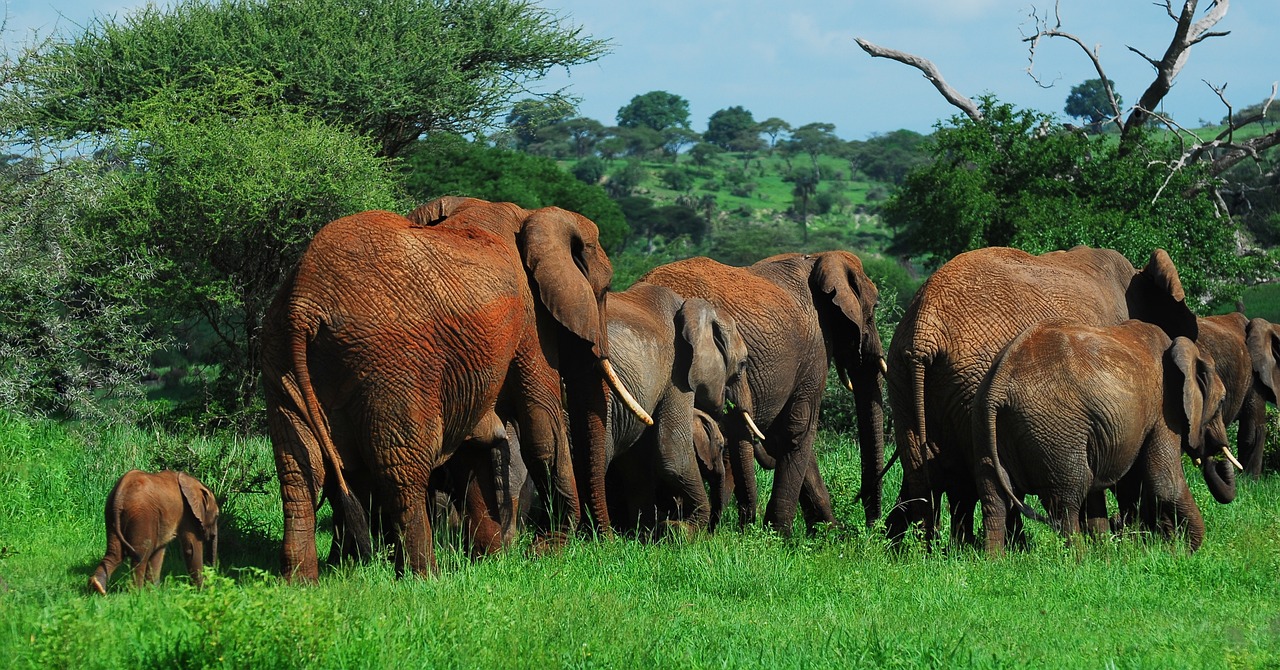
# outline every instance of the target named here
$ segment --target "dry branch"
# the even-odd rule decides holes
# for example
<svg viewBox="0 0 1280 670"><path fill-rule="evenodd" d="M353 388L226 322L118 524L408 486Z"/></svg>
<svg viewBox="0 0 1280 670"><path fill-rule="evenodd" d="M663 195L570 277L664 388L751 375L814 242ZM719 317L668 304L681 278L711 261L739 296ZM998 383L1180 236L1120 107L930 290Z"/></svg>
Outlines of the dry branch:
<svg viewBox="0 0 1280 670"><path fill-rule="evenodd" d="M905 52L881 47L861 38L854 38L859 46L872 57L882 57L900 62L920 70L923 74L939 91L948 102L960 109L973 120L978 121L982 119L982 115L977 105L971 100L954 89L945 81L940 72L931 61Z"/></svg>

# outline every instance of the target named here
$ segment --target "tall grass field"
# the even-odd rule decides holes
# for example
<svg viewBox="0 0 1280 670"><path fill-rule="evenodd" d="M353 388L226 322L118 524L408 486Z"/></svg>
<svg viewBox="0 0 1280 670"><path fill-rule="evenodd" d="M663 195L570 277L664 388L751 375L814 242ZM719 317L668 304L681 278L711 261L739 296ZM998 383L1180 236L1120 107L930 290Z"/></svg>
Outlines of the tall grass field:
<svg viewBox="0 0 1280 670"><path fill-rule="evenodd" d="M1193 468L1188 478L1208 523L1205 545L1192 556L1180 545L1134 537L1068 544L1042 526L1030 524L1032 547L994 560L968 549L910 547L891 552L879 532L862 529L856 446L841 434L823 432L818 449L842 526L792 540L754 529L647 544L624 538L574 538L560 552L533 557L528 537L503 555L471 562L457 549L456 538L440 538L440 576L397 580L388 560L323 569L319 585L293 587L277 576L282 520L270 446L266 440L177 439L132 428L78 425L0 416L0 665L11 668L828 668L1280 668L1280 477L1243 481L1234 504L1216 505ZM183 462L224 498L220 567L201 590L191 586L173 546L160 586L134 590L122 568L105 598L90 594L85 584L105 549L103 503L112 484L125 469ZM890 471L885 496L897 493L897 467ZM317 537L323 556L330 538Z"/></svg>

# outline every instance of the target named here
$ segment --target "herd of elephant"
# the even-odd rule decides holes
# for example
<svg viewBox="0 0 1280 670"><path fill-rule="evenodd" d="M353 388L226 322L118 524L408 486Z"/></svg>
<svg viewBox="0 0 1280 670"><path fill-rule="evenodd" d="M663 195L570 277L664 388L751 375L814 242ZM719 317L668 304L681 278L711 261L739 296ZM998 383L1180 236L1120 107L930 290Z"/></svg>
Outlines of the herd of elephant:
<svg viewBox="0 0 1280 670"><path fill-rule="evenodd" d="M763 523L790 534L798 509L809 527L835 520L813 446L830 367L855 397L866 523L880 522L884 461L883 387L887 389L904 483L884 525L896 541L914 532L932 541L946 496L954 540L976 544L973 510L980 502L989 552L1022 539L1022 515L1041 517L1020 496L1037 494L1051 522L1066 534L1131 522L1169 534L1184 530L1194 550L1205 530L1182 473L1182 452L1199 463L1214 497L1228 503L1236 490L1224 424L1239 417L1242 457L1260 466L1266 401L1275 401L1280 330L1239 314L1199 319L1188 309L1175 267L1162 250L1139 272L1117 251L1082 248L1036 256L1005 248L981 249L953 258L926 281L909 306L885 355L875 321L878 292L855 255L842 251L774 256L744 268L695 257L655 268L625 291L611 292L612 269L591 220L569 211L445 196L404 215L376 210L346 217L322 227L285 281L264 319L262 369L284 515L283 572L293 581L317 579L316 512L326 499L333 509L332 560L369 557L375 534L390 544L398 573L433 573L433 508L442 494L459 510L470 552L484 555L510 544L522 522L534 525L541 546L589 524L602 533L717 528L726 506L735 502L740 526L757 522L756 464L775 471ZM1113 489L1121 513L1107 518L1105 490Z"/></svg>

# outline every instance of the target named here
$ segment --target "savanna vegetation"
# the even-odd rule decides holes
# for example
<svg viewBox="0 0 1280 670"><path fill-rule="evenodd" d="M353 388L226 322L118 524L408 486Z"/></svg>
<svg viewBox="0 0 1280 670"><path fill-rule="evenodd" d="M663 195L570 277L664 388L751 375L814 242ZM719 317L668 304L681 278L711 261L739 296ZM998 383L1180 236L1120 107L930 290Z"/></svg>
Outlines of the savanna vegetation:
<svg viewBox="0 0 1280 670"><path fill-rule="evenodd" d="M610 120L586 119L561 95L530 97L525 86L553 67L570 67L605 57L609 43L524 0L392 0L374 3L184 0L109 17L12 52L0 68L0 128L11 153L0 167L0 568L0 655L14 667L545 667L1046 667L1272 667L1280 662L1280 485L1274 475L1242 482L1234 504L1216 505L1195 473L1188 477L1209 529L1199 553L1138 536L1072 544L1033 524L1031 549L992 561L965 547L889 549L879 529L862 529L852 398L830 382L817 449L841 526L789 540L758 529L643 544L624 538L577 537L556 554L534 556L527 536L510 552L472 563L449 532L439 536L440 578L396 580L387 560L328 569L315 587L289 587L278 578L282 510L256 365L262 314L280 281L318 228L335 217L375 207L403 212L426 199L452 194L577 210L598 223L621 290L655 265L699 254L740 266L783 251L853 250L881 289L879 323L885 344L919 281L957 252L998 243L1040 252L1082 243L1117 248L1140 265L1155 245L1171 251L1193 302L1205 312L1235 309L1280 322L1276 256L1280 227L1275 151L1260 141L1249 159L1219 164L1237 145L1274 136L1274 111L1261 103L1227 111L1220 125L1194 129L1206 148L1192 158L1182 126L1117 119L1120 99L1102 74L1072 90L1065 111L1090 127L986 97L926 135L904 130L848 141L833 123L792 124L734 105L718 111L695 133L685 97L664 90L639 93ZM222 565L202 591L190 586L172 549L161 587L134 591L118 575L109 598L89 598L85 584L105 545L101 505L117 476L134 468L187 470L223 496ZM886 489L897 490L897 467L886 474Z"/></svg>

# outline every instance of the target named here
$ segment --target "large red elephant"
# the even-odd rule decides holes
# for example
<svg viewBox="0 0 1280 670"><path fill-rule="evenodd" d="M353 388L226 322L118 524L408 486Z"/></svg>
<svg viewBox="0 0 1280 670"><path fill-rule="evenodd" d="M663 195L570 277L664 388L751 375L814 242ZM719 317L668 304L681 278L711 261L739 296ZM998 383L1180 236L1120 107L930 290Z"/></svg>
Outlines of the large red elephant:
<svg viewBox="0 0 1280 670"><path fill-rule="evenodd" d="M368 528L363 506L343 478L344 463L361 472L385 519L399 574L407 568L419 574L435 571L427 495L432 471L443 465L495 406L510 408L521 433L520 446L527 462L540 464L531 474L569 528L580 519L579 497L569 447L569 434L603 453L605 416L610 396L605 308L612 267L599 243L597 226L583 216L553 207L529 211L512 204L450 197L425 205L409 217L376 210L338 219L319 231L277 296L264 323L262 361L269 422L283 498L285 529L282 569L289 579L315 580L319 571L315 543L315 511L326 490L354 538L367 544Z"/></svg>
<svg viewBox="0 0 1280 670"><path fill-rule="evenodd" d="M832 363L855 395L864 490L863 498L868 522L880 516L879 471L883 460L882 349L874 317L879 291L864 272L860 259L848 252L834 251L815 254L789 253L766 258L748 267L729 267L707 258L693 258L661 266L642 276L641 281L669 287L686 298L701 297L735 320L747 346L747 392L740 395L742 412L730 412L722 426L729 450L741 525L755 520L757 501L754 461L757 455L765 467L777 468L764 522L784 533L789 533L799 504L809 525L834 521L829 494L818 470L813 445L828 372ZM764 437L761 451L755 451L747 417L753 417Z"/></svg>

